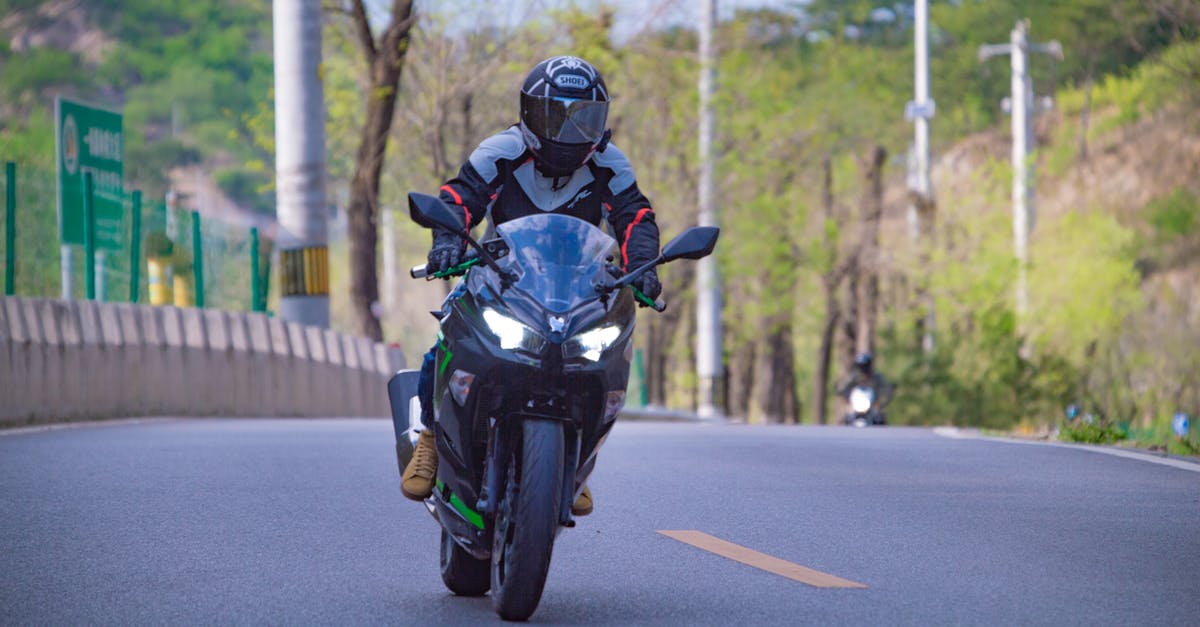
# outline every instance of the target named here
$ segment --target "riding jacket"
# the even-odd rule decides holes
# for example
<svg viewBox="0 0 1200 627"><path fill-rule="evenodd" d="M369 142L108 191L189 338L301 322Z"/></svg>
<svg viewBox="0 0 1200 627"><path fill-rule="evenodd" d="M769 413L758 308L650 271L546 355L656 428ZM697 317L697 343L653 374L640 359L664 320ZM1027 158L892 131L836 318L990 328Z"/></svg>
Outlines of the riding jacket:
<svg viewBox="0 0 1200 627"><path fill-rule="evenodd" d="M631 270L654 259L659 253L659 232L649 200L639 191L631 165L623 153L610 143L601 151L595 152L587 162L568 177L546 177L540 174L517 125L484 140L472 154L456 176L440 188L439 197L448 204L463 209L468 229L488 219L490 229L511 219L539 213L555 213L575 216L598 226L606 219L620 247L621 263L625 270Z"/></svg>

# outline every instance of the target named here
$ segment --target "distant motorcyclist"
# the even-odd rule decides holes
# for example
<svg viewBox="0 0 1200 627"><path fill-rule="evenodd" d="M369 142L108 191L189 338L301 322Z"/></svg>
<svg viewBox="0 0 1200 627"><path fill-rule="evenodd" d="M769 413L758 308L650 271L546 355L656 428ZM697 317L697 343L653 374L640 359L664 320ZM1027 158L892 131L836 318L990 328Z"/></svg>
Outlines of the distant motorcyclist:
<svg viewBox="0 0 1200 627"><path fill-rule="evenodd" d="M884 411L894 395L894 386L873 368L873 355L869 351L859 353L855 356L854 365L850 372L838 386L838 395L849 403L851 394L854 389L861 387L867 388L873 391L874 397L871 410L879 413L882 421L885 415ZM852 409L847 415L853 415Z"/></svg>
<svg viewBox="0 0 1200 627"><path fill-rule="evenodd" d="M630 162L610 140L606 117L610 98L603 76L589 63L572 55L548 58L533 68L520 91L520 122L483 141L461 168L459 174L440 188L440 199L462 213L468 229L487 219L490 229L511 219L546 213L571 215L597 225L607 222L619 246L619 264L628 272L658 257L659 232L649 200L639 191ZM416 501L429 497L434 486L437 464L432 407L436 345L424 356L418 388L425 428L402 476L401 492ZM464 259L465 243L460 235L435 228L426 267L430 274L457 266ZM641 274L633 285L652 301L663 291L654 269ZM591 492L586 486L571 509L579 517L593 511ZM460 294L451 293L448 302Z"/></svg>

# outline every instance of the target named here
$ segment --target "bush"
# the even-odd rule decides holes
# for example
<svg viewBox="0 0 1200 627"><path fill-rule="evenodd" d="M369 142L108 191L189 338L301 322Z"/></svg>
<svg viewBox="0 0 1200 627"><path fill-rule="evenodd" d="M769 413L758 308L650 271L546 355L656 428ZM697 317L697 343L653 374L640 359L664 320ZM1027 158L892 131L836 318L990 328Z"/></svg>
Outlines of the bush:
<svg viewBox="0 0 1200 627"><path fill-rule="evenodd" d="M1167 244L1196 232L1200 215L1200 199L1182 187L1177 187L1172 193L1158 198L1150 203L1146 209L1149 215L1148 219L1154 230L1157 243Z"/></svg>
<svg viewBox="0 0 1200 627"><path fill-rule="evenodd" d="M174 245L165 232L159 231L152 231L145 236L143 240L143 245L144 253L147 258L155 258L172 257L174 250Z"/></svg>
<svg viewBox="0 0 1200 627"><path fill-rule="evenodd" d="M1079 443L1098 444L1111 444L1125 439L1129 436L1127 428L1120 425L1114 425L1109 421L1102 418L1092 418L1087 416L1065 422L1060 430L1060 440Z"/></svg>

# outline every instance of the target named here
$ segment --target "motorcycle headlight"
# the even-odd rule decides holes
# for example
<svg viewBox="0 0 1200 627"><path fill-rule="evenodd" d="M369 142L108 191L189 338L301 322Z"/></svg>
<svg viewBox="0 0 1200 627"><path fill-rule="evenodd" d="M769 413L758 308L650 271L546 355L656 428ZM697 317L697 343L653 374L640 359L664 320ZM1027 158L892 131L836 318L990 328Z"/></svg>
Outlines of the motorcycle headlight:
<svg viewBox="0 0 1200 627"><path fill-rule="evenodd" d="M563 344L563 352L566 359L581 357L594 362L599 360L603 352L609 348L619 337L622 329L617 325L607 325L586 331L571 338Z"/></svg>
<svg viewBox="0 0 1200 627"><path fill-rule="evenodd" d="M868 391L861 388L855 388L850 395L850 403L853 409L857 413L865 413L870 410L873 401L872 394Z"/></svg>
<svg viewBox="0 0 1200 627"><path fill-rule="evenodd" d="M517 320L499 313L492 309L488 308L483 310L482 316L489 329L498 337L501 349L510 349L521 348L535 353L540 351L543 342L539 336L531 329Z"/></svg>

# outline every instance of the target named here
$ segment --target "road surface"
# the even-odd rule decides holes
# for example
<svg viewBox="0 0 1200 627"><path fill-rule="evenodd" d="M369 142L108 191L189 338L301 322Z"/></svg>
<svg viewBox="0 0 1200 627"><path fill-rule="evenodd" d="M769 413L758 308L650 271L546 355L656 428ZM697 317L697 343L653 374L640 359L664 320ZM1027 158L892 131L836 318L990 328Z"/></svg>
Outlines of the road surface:
<svg viewBox="0 0 1200 627"><path fill-rule="evenodd" d="M608 440L592 482L597 511L560 535L546 590L533 624L796 625L1196 624L1200 619L1200 472L1079 449L942 437L929 430L621 423ZM497 620L487 599L456 598L446 592L438 574L438 528L421 506L400 497L390 423L382 420L190 419L133 422L0 435L0 608L5 624L273 623L278 624L475 624ZM858 587L818 587L741 563L659 532L686 532L844 582Z"/></svg>

